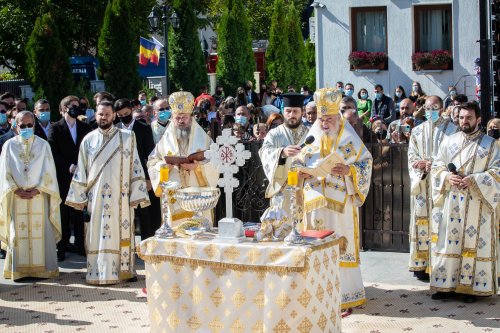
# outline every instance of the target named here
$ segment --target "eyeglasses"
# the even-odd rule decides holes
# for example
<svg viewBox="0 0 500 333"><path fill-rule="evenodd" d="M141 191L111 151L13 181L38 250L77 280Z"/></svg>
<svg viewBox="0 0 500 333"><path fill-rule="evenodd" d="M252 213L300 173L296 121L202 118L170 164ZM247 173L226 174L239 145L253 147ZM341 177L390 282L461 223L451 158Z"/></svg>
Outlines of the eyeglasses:
<svg viewBox="0 0 500 333"><path fill-rule="evenodd" d="M25 124L19 125L19 128L22 129L29 128L33 128L34 125L30 123L29 124Z"/></svg>
<svg viewBox="0 0 500 333"><path fill-rule="evenodd" d="M438 105L433 105L429 107L425 107L424 105L424 110L427 111L436 111L441 109L442 108Z"/></svg>
<svg viewBox="0 0 500 333"><path fill-rule="evenodd" d="M171 109L167 108L161 108L157 111L161 112L165 111L169 111Z"/></svg>

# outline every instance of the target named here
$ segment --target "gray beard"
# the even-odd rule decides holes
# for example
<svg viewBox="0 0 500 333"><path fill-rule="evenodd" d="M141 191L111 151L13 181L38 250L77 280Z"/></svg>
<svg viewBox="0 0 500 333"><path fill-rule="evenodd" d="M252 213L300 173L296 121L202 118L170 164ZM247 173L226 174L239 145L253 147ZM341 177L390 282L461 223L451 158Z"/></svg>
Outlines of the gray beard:
<svg viewBox="0 0 500 333"><path fill-rule="evenodd" d="M176 131L176 136L178 140L188 140L190 135L190 128L185 129L181 129L177 128Z"/></svg>

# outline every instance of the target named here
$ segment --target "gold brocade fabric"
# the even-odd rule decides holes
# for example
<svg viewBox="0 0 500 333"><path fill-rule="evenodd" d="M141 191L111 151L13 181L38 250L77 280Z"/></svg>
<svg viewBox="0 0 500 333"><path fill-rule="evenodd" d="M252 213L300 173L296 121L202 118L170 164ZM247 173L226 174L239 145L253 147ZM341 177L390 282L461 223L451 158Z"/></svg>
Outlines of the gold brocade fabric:
<svg viewBox="0 0 500 333"><path fill-rule="evenodd" d="M335 239L316 246L287 246L282 243L250 243L230 244L211 241L180 239L162 240L151 238L141 242L140 255L146 262L146 282L148 294L149 317L151 332L341 332L340 314L339 247L346 239Z"/></svg>

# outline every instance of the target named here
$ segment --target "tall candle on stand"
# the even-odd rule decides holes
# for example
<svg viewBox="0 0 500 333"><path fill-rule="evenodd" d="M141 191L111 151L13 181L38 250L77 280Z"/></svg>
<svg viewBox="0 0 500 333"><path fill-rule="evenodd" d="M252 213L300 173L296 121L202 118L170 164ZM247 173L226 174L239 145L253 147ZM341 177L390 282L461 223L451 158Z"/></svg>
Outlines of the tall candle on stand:
<svg viewBox="0 0 500 333"><path fill-rule="evenodd" d="M292 170L288 171L288 185L291 186L297 186L298 184L298 173L296 169L290 169Z"/></svg>
<svg viewBox="0 0 500 333"><path fill-rule="evenodd" d="M165 182L167 182L169 179L169 170L168 165L164 164L163 163L160 167L160 183Z"/></svg>

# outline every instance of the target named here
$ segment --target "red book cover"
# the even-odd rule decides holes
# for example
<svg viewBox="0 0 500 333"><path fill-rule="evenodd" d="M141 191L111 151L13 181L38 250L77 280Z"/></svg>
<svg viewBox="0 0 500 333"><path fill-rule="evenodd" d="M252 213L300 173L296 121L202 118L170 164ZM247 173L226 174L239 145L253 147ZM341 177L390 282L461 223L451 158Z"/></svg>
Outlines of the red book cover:
<svg viewBox="0 0 500 333"><path fill-rule="evenodd" d="M305 230L307 231L302 231L301 234L304 237L310 238L321 239L325 238L333 234L335 232L331 230Z"/></svg>

